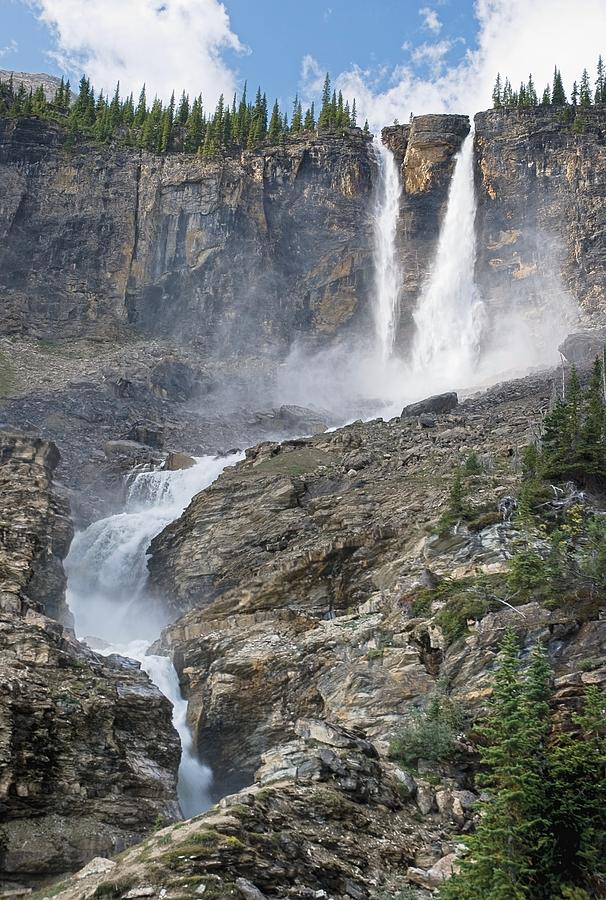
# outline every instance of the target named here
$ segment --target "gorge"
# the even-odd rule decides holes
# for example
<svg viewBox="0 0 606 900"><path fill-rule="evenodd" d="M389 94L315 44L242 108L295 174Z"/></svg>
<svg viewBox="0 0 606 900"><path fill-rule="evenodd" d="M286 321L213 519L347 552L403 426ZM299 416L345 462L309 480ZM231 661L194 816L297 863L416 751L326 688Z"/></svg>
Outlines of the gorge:
<svg viewBox="0 0 606 900"><path fill-rule="evenodd" d="M308 133L213 159L100 144L37 117L0 117L0 334L2 529L0 761L0 877L9 897L39 887L39 897L194 898L430 898L459 864L462 838L477 825L479 796L474 723L486 713L498 646L507 627L515 627L525 654L540 640L553 668L555 705L562 720L580 710L587 685L606 685L603 594L544 594L535 586L510 589L510 565L522 546L544 554L546 541L513 512L525 485L524 448L535 444L563 374L552 367L577 363L583 380L606 331L606 108L595 106L578 134L550 107L487 111L470 120L463 115L423 115L372 138L359 129ZM466 716L452 756L405 765L391 750L395 736L444 693ZM451 522L453 478L458 471L467 497ZM581 503L601 511L601 492L590 486ZM561 493L543 499L551 517L561 515Z"/></svg>

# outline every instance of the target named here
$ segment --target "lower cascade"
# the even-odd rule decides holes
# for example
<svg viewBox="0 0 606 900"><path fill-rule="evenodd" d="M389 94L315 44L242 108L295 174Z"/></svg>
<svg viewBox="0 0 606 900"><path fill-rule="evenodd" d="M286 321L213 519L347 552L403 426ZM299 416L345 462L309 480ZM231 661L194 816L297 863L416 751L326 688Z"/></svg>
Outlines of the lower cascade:
<svg viewBox="0 0 606 900"><path fill-rule="evenodd" d="M173 705L173 723L181 739L182 753L178 777L178 798L183 815L190 818L211 806L209 791L212 780L211 770L194 755L192 735L186 720L187 702L182 696L177 673L169 657L148 654L147 650L167 620L146 593L147 570L147 550L152 539L185 510L194 495L210 485L227 466L235 464L241 457L238 453L225 457L201 457L191 468L174 471L155 470L137 473L129 484L124 511L97 521L75 536L64 566L68 577L67 600L74 616L77 636L103 655L117 654L137 660L153 682Z"/></svg>
<svg viewBox="0 0 606 900"><path fill-rule="evenodd" d="M447 210L440 234L436 256L429 279L422 292L414 316L416 330L412 351L412 368L415 374L425 374L430 381L440 376L445 384L454 385L472 374L478 360L484 315L484 308L475 283L476 242L475 235L476 201L474 178L474 137L472 131L465 140L458 155L448 197Z"/></svg>

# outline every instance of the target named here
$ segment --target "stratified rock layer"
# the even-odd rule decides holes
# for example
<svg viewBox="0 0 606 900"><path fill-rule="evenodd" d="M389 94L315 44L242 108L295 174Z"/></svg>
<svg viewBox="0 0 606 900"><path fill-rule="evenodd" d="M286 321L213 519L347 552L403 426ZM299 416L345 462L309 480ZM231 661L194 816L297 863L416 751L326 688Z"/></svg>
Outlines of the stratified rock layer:
<svg viewBox="0 0 606 900"><path fill-rule="evenodd" d="M199 750L214 769L218 789L235 789L251 779L263 753L291 738L295 720L313 717L364 731L383 752L412 709L424 705L443 677L468 711L481 709L491 668L505 621L519 625L525 645L543 636L559 674L575 672L575 659L603 654L606 630L599 618L599 603L582 612L573 602L555 610L528 605L516 613L499 606L490 593L458 598L450 615L448 594L423 608L416 595L425 586L434 587L442 581L502 575L523 534L508 518L506 499L519 490L521 451L532 439L553 387L549 378L533 378L512 383L465 402L448 414L434 413L434 428L426 429L416 418L358 424L307 440L261 445L248 453L247 460L222 475L215 484L195 498L186 512L151 543L151 582L175 609L192 609L165 631L161 645L173 653L189 700L189 719ZM477 471L469 483L470 521L450 531L439 521L447 506L454 473L473 452Z"/></svg>
<svg viewBox="0 0 606 900"><path fill-rule="evenodd" d="M103 148L69 135L66 129L34 119L0 119L0 181L4 203L0 215L0 291L5 309L0 328L42 335L113 337L130 324L147 334L197 341L207 348L258 350L268 343L286 343L299 333L323 340L349 327L368 312L368 293L372 282L370 204L373 162L369 140L356 128L343 137L330 134L289 139L287 144L208 162L188 154L157 156L132 149Z"/></svg>
<svg viewBox="0 0 606 900"><path fill-rule="evenodd" d="M603 326L606 312L606 108L599 106L579 111L576 125L573 111L549 107L480 112L475 118L478 200L478 276L482 294L494 317L495 313L535 315L547 307L550 317L549 328L552 338L556 337L557 318L569 314L578 304L586 322Z"/></svg>

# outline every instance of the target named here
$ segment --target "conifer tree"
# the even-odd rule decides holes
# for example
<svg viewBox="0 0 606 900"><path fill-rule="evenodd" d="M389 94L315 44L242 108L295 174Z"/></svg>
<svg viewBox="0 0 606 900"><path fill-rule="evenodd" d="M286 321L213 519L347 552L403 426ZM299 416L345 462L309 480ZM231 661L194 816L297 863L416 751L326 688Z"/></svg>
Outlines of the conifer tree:
<svg viewBox="0 0 606 900"><path fill-rule="evenodd" d="M351 126L355 128L357 125L357 116L356 99L354 98L352 103L351 112Z"/></svg>
<svg viewBox="0 0 606 900"><path fill-rule="evenodd" d="M304 122L304 127L305 131L310 131L314 130L316 126L315 117L315 106L312 101L311 107L306 111Z"/></svg>
<svg viewBox="0 0 606 900"><path fill-rule="evenodd" d="M551 99L552 105L557 106L565 106L567 101L560 70L556 66L554 69L553 85Z"/></svg>
<svg viewBox="0 0 606 900"><path fill-rule="evenodd" d="M500 73L498 73L493 90L492 95L493 108L497 109L502 108L503 104L503 92L501 78Z"/></svg>
<svg viewBox="0 0 606 900"><path fill-rule="evenodd" d="M135 127L142 127L147 116L147 111L146 88L144 84L141 90L135 114L134 123Z"/></svg>
<svg viewBox="0 0 606 900"><path fill-rule="evenodd" d="M483 814L475 833L469 840L469 855L463 862L460 873L440 890L440 900L521 900L553 897L551 879L545 876L550 872L551 846L548 822L543 811L547 809L545 772L547 768L546 746L549 729L548 683L550 672L541 648L535 648L527 677L522 677L519 659L519 642L514 632L510 630L506 633L499 655L494 681L491 712L484 725L478 729L484 743L479 752L487 773L480 779L489 796L483 805Z"/></svg>
<svg viewBox="0 0 606 900"><path fill-rule="evenodd" d="M597 77L595 87L595 103L597 104L606 102L606 74L601 54L598 59L597 68Z"/></svg>
<svg viewBox="0 0 606 900"><path fill-rule="evenodd" d="M278 101L276 100L273 106L269 129L269 138L272 142L276 142L279 138L282 129L282 125Z"/></svg>
<svg viewBox="0 0 606 900"><path fill-rule="evenodd" d="M544 90L542 96L541 105L548 106L546 105L551 105L551 89L549 85L547 85Z"/></svg>
<svg viewBox="0 0 606 900"><path fill-rule="evenodd" d="M194 153L198 151L204 139L204 132L202 114L202 105L201 98L197 97L193 102L189 116L186 123L185 148L188 152Z"/></svg>
<svg viewBox="0 0 606 900"><path fill-rule="evenodd" d="M576 79L573 84L571 95L571 102L573 107L577 107L579 99L579 91Z"/></svg>
<svg viewBox="0 0 606 900"><path fill-rule="evenodd" d="M189 96L184 90L179 103L177 114L177 124L182 125L186 125L190 112L190 103Z"/></svg>
<svg viewBox="0 0 606 900"><path fill-rule="evenodd" d="M587 107L591 106L592 100L592 94L587 69L584 69L582 74L579 92L579 103L581 107Z"/></svg>
<svg viewBox="0 0 606 900"><path fill-rule="evenodd" d="M318 120L318 128L322 129L330 127L332 109L331 98L331 83L329 74L327 72L325 79L322 95L322 104Z"/></svg>
<svg viewBox="0 0 606 900"><path fill-rule="evenodd" d="M297 134L301 132L303 127L303 119L301 103L297 95L295 98L293 105L293 116L291 126L291 130L293 134Z"/></svg>

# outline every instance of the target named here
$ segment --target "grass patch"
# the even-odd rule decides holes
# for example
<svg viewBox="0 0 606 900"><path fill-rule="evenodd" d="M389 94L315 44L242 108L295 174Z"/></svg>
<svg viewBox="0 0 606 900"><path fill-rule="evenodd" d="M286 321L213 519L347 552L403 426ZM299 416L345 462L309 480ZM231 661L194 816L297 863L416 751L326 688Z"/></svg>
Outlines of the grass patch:
<svg viewBox="0 0 606 900"><path fill-rule="evenodd" d="M322 451L311 448L303 448L290 451L282 451L252 469L253 473L270 474L281 474L295 476L302 475L312 472L320 466L334 466L337 461L334 457Z"/></svg>

